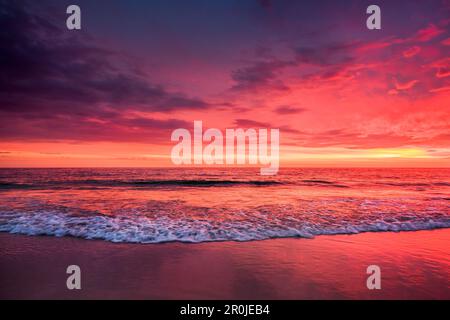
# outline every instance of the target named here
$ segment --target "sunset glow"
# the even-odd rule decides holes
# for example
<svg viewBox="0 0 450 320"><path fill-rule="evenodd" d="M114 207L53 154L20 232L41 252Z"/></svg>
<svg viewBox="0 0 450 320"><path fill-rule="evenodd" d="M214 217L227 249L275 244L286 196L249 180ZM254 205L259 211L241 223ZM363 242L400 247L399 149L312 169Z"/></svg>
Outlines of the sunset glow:
<svg viewBox="0 0 450 320"><path fill-rule="evenodd" d="M49 25L37 24L37 17L47 17L48 13L30 4L29 9L11 7L12 16L2 20L1 29L10 29L2 43L12 43L2 61L0 148L0 167L135 167L170 166L171 132L178 128L191 128L194 120L202 120L208 128L279 128L281 135L281 166L365 166L448 167L450 163L450 59L449 2L417 3L400 9L401 3L384 2L383 30L367 31L364 22L364 6L356 3L342 12L333 1L316 8L314 4L254 1L238 7L233 1L207 5L211 17L197 17L199 9L185 5L185 20L174 21L164 4L156 10L142 3L139 11L116 2L100 19L90 14L99 10L99 4L80 0L85 10L85 28L77 34L61 28L54 17L48 18ZM401 18L391 12L406 12ZM127 20L127 26L115 22ZM50 1L49 9L58 6Z"/></svg>

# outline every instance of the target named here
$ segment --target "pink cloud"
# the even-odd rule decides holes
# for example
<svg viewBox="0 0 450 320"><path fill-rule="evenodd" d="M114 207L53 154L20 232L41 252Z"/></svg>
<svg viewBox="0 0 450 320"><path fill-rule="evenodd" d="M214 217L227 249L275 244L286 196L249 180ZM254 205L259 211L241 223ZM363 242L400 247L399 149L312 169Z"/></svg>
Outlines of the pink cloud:
<svg viewBox="0 0 450 320"><path fill-rule="evenodd" d="M444 78L450 76L450 69L448 68L442 68L438 69L438 70L436 74L436 77L440 78Z"/></svg>
<svg viewBox="0 0 450 320"><path fill-rule="evenodd" d="M436 61L431 64L431 67L437 69L436 76L438 78L444 78L450 76L450 58L445 58Z"/></svg>
<svg viewBox="0 0 450 320"><path fill-rule="evenodd" d="M361 45L357 48L359 52L365 52L363 51L382 49L389 47L393 45L400 44L405 42L405 40L391 37L392 38L389 38L377 41L369 42Z"/></svg>
<svg viewBox="0 0 450 320"><path fill-rule="evenodd" d="M419 81L420 80L412 80L405 83L399 83L398 80L395 80L395 84L396 90L406 90L410 89L416 85Z"/></svg>
<svg viewBox="0 0 450 320"><path fill-rule="evenodd" d="M416 33L415 37L415 41L426 42L436 37L444 32L444 30L440 29L440 28L433 24L429 24L426 28L420 30Z"/></svg>
<svg viewBox="0 0 450 320"><path fill-rule="evenodd" d="M418 54L421 50L421 48L417 46L414 46L409 48L404 51L403 52L403 56L406 58L410 58Z"/></svg>
<svg viewBox="0 0 450 320"><path fill-rule="evenodd" d="M392 89L388 91L388 94L391 95L397 95L398 93L398 91L394 89Z"/></svg>
<svg viewBox="0 0 450 320"><path fill-rule="evenodd" d="M428 92L434 93L438 93L441 92L450 91L450 86L444 86L446 87L441 87L432 89Z"/></svg>

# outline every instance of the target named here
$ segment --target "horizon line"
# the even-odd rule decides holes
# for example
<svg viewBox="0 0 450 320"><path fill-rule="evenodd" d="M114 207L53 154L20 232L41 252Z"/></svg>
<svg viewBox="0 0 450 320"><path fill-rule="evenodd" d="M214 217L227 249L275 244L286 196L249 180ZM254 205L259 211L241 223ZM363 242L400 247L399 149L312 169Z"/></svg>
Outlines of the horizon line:
<svg viewBox="0 0 450 320"><path fill-rule="evenodd" d="M262 167L258 166L189 166L82 166L78 167L74 166L68 166L54 167L56 166L48 167L2 167L0 165L0 169L224 169L228 168L233 169L258 169ZM336 169L450 169L450 166L446 167L430 167L422 166L424 167L416 166L407 167L395 166L328 166L287 166L283 167L280 167L280 169L331 169L335 168Z"/></svg>

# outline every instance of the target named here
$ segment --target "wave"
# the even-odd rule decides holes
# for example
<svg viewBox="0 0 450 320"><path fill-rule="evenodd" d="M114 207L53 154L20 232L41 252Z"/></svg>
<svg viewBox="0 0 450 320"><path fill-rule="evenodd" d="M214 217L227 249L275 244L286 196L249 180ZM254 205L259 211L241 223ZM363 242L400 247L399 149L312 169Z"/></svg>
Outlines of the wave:
<svg viewBox="0 0 450 320"><path fill-rule="evenodd" d="M334 183L326 180L317 180L311 179L309 180L302 180L302 182L309 183L324 184L332 184Z"/></svg>
<svg viewBox="0 0 450 320"><path fill-rule="evenodd" d="M423 182L376 182L376 184L381 185L393 186L400 187L420 187L439 186L450 186L450 182L445 182L440 181L436 182L429 182L431 183Z"/></svg>
<svg viewBox="0 0 450 320"><path fill-rule="evenodd" d="M89 180L55 181L46 181L33 184L24 184L4 182L0 182L0 189L13 189L32 188L36 189L45 188L54 188L77 187L89 186L100 187L150 187L178 186L195 187L231 186L238 185L266 186L283 184L282 182L265 180L189 180L182 179L178 180L101 180Z"/></svg>
<svg viewBox="0 0 450 320"><path fill-rule="evenodd" d="M268 219L249 219L245 221L230 221L219 223L202 219L177 219L166 217L151 218L143 216L115 216L93 215L88 216L70 215L55 211L22 214L16 213L3 213L0 217L0 232L29 235L43 235L60 237L69 236L87 239L93 239L104 240L117 243L140 243L145 244L171 242L181 242L194 243L218 241L244 241L263 240L273 238L289 238L293 237L306 238L311 238L322 235L353 234L368 232L392 232L426 230L450 227L450 217L440 214L428 217L410 216L396 216L386 219L381 218L377 219L370 218L362 221L345 222L329 224L321 222L316 222L296 220L291 218L284 221L279 219L275 221Z"/></svg>
<svg viewBox="0 0 450 320"><path fill-rule="evenodd" d="M308 179L306 180L301 180L302 184L317 186L325 186L341 188L349 188L349 186L333 182L325 180Z"/></svg>
<svg viewBox="0 0 450 320"><path fill-rule="evenodd" d="M0 182L0 189L28 189L33 187L32 185L28 184L15 183L5 182Z"/></svg>
<svg viewBox="0 0 450 320"><path fill-rule="evenodd" d="M243 180L149 180L147 181L134 181L126 182L121 181L116 184L120 185L147 186L157 185L155 186L218 186L241 185L254 185L256 186L273 185L283 184L277 181L251 180L247 181Z"/></svg>
<svg viewBox="0 0 450 320"><path fill-rule="evenodd" d="M87 180L75 180L53 181L42 181L31 184L12 183L6 182L0 182L0 189L31 189L60 188L97 187L131 187L140 188L163 187L215 187L242 186L246 185L251 186L263 186L286 185L313 186L322 186L342 188L349 188L349 186L324 180L301 180L300 182L290 181L260 180L218 180L186 179L158 180L99 180L89 179Z"/></svg>

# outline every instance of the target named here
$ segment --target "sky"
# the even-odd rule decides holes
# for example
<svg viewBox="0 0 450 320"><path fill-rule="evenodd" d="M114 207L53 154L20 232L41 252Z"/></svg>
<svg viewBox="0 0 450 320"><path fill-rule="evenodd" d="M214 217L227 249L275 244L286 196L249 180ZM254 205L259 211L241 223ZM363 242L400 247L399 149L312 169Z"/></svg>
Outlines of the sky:
<svg viewBox="0 0 450 320"><path fill-rule="evenodd" d="M113 0L83 1L0 1L0 167L125 167L170 166L171 132L179 127L193 130L193 120L202 120L205 128L279 128L281 136L280 155L281 166L320 167L450 167L450 0L412 1L375 1L381 9L382 30L368 30L366 9L373 1L216 0L164 1ZM66 7L71 4L79 4L82 14L82 30L67 30L66 25Z"/></svg>

